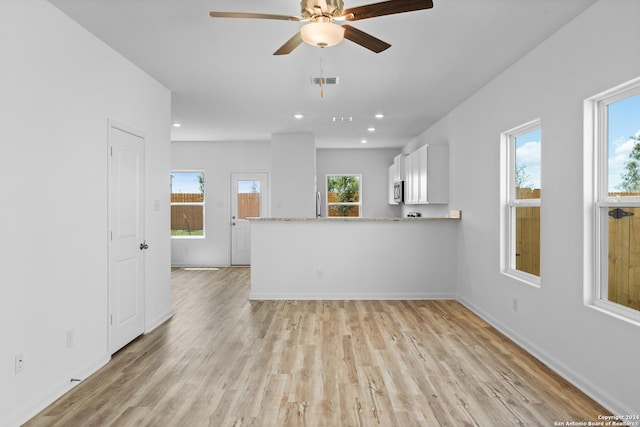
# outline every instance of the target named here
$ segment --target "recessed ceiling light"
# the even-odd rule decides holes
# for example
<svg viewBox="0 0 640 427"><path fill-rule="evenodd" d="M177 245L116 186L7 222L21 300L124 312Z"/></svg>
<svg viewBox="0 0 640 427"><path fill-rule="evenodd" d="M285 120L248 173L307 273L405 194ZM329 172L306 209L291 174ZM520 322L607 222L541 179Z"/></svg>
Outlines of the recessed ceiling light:
<svg viewBox="0 0 640 427"><path fill-rule="evenodd" d="M375 132L376 128L374 127L370 127L366 129L368 130L367 131L371 132Z"/></svg>
<svg viewBox="0 0 640 427"><path fill-rule="evenodd" d="M181 123L175 122L171 124L173 125L171 126L176 127L180 127L182 126Z"/></svg>
<svg viewBox="0 0 640 427"><path fill-rule="evenodd" d="M384 118L384 114L380 113L379 113L374 116L378 119L380 119Z"/></svg>
<svg viewBox="0 0 640 427"><path fill-rule="evenodd" d="M368 141L366 139L362 139L360 142L363 144L366 144Z"/></svg>
<svg viewBox="0 0 640 427"><path fill-rule="evenodd" d="M302 119L304 116L303 114L297 113L298 114L294 114L294 118L300 120L298 119Z"/></svg>

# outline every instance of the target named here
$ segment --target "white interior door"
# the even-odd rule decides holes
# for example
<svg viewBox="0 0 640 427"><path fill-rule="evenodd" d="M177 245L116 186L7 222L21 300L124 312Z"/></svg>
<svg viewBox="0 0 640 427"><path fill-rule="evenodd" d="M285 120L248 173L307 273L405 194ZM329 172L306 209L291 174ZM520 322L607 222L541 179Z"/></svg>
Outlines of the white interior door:
<svg viewBox="0 0 640 427"><path fill-rule="evenodd" d="M109 263L108 279L109 297L108 303L109 317L109 349L112 354L144 332L144 253L148 246L144 240L144 138L110 122L108 135L109 149Z"/></svg>
<svg viewBox="0 0 640 427"><path fill-rule="evenodd" d="M264 217L268 216L268 173L232 173L231 180L231 265L250 265L251 259L251 249L250 222L245 218L256 217Z"/></svg>

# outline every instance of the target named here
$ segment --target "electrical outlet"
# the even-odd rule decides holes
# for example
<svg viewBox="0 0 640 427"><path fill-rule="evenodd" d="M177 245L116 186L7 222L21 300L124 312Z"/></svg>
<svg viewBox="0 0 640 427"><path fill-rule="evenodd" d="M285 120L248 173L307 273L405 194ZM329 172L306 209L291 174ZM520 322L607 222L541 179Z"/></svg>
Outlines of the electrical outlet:
<svg viewBox="0 0 640 427"><path fill-rule="evenodd" d="M518 312L518 298L513 298L512 303L513 312L514 311Z"/></svg>
<svg viewBox="0 0 640 427"><path fill-rule="evenodd" d="M322 270L316 270L316 278L319 279L324 279L324 274Z"/></svg>
<svg viewBox="0 0 640 427"><path fill-rule="evenodd" d="M68 330L66 334L66 347L69 348L73 347L75 344L75 337L74 330L72 329L70 330Z"/></svg>
<svg viewBox="0 0 640 427"><path fill-rule="evenodd" d="M21 354L15 356L15 374L19 374L19 373L23 372L24 368L24 356Z"/></svg>

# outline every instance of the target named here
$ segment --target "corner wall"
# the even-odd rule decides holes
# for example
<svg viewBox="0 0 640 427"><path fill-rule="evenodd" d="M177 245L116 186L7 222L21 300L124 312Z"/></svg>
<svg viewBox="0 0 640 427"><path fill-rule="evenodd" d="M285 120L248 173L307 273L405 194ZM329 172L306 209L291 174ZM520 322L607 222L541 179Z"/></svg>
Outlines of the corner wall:
<svg viewBox="0 0 640 427"><path fill-rule="evenodd" d="M463 302L613 412L621 414L640 414L640 395L637 390L640 373L640 329L636 326L583 305L584 284L583 153L583 100L640 75L640 27L636 19L640 16L640 3L635 0L601 0L519 61L402 150L407 153L428 142L446 141L450 143L452 163L452 205L462 210L464 215L458 235L458 297ZM535 288L500 274L499 248L500 244L500 133L536 118L541 118L542 126L541 287ZM513 298L518 298L518 311L513 310Z"/></svg>
<svg viewBox="0 0 640 427"><path fill-rule="evenodd" d="M205 171L205 238L171 239L171 261L174 266L209 267L230 266L231 212L230 214L231 172L271 172L270 141L242 142L243 141L223 142L201 141L203 142L171 142L171 170L196 170Z"/></svg>
<svg viewBox="0 0 640 427"><path fill-rule="evenodd" d="M316 181L316 160L315 137L310 133L277 133L272 135L271 146L271 158L272 166L270 178L271 184L271 217L316 217Z"/></svg>
<svg viewBox="0 0 640 427"><path fill-rule="evenodd" d="M151 329L171 315L170 295L169 182L170 92L44 0L3 0L0 4L0 121L2 132L2 153L0 157L0 181L3 193L0 219L3 229L0 245L0 426L17 426L72 388L71 378L85 378L109 360L107 341L107 125L109 118L140 131L146 136L146 238L150 248L146 256L146 329ZM14 357L19 354L24 355L24 370L19 374L14 373ZM66 332L74 330L75 344L67 349Z"/></svg>

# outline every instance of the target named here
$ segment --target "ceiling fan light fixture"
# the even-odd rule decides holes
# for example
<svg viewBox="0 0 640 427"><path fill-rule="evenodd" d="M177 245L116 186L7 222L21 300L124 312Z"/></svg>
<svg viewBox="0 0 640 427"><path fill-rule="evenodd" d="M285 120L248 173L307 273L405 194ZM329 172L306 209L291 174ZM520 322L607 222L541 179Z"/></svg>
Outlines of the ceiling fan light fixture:
<svg viewBox="0 0 640 427"><path fill-rule="evenodd" d="M345 29L341 26L330 22L310 22L302 27L300 30L301 37L304 42L311 45L321 47L333 46L343 41Z"/></svg>

